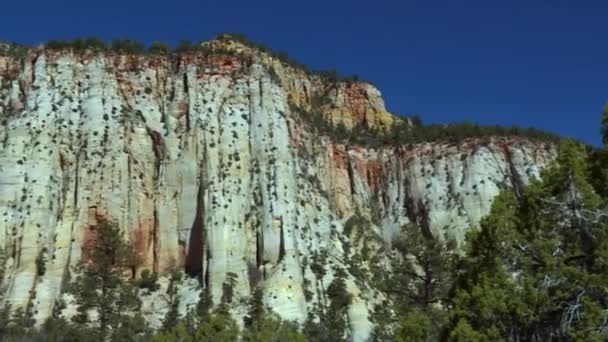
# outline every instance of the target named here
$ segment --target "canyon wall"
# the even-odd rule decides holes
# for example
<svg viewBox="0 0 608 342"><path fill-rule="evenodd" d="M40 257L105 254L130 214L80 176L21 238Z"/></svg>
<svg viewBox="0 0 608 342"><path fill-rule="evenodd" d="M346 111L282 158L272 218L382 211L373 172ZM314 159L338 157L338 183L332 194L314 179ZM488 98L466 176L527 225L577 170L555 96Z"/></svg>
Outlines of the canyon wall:
<svg viewBox="0 0 608 342"><path fill-rule="evenodd" d="M204 288L218 304L227 275L236 275L235 297L248 299L256 285L263 288L265 302L284 319L302 322L325 300L324 291L339 268L347 272L347 287L354 297L348 312L352 340L363 341L371 332L370 311L382 296L364 279L348 272L351 236L344 231L345 223L354 216L367 219L366 236L389 242L404 224L415 223L434 236L464 241L464 233L489 211L493 198L502 189L523 184L556 156L553 144L516 137L472 138L459 143L437 142L371 148L343 143L320 134L293 110L294 106L310 107L316 95L323 94L329 100L321 107L325 120L351 128L359 124L386 130L397 119L387 112L379 91L365 82L331 84L239 44L213 41L207 44L226 44L240 55L187 53L176 56L137 56L107 53L31 50L23 57L0 56L0 244L5 273L1 281L5 303L14 308L30 306L38 323L50 315L63 290L66 276L87 252L82 249L99 219L115 221L141 258L140 270L149 269L165 275L177 268L202 279ZM157 322L168 308L154 304L153 296L144 305L151 320ZM327 254L322 277L311 269L313 256ZM191 284L184 306L195 302L201 289ZM237 316L245 311L237 299L231 309ZM39 270L40 261L45 265L44 273Z"/></svg>

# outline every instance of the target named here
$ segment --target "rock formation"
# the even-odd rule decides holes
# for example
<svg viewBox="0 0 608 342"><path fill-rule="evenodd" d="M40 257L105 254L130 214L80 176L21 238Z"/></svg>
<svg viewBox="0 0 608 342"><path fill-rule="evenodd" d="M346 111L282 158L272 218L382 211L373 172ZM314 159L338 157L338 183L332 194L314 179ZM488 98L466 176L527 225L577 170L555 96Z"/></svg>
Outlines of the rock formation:
<svg viewBox="0 0 608 342"><path fill-rule="evenodd" d="M364 82L328 82L288 65L267 54L235 42L213 41L207 43L236 53L185 53L171 56L62 51L35 48L20 57L0 56L0 244L5 254L3 285L4 301L13 308L30 306L39 323L51 314L67 274L80 260L91 229L102 218L116 222L142 258L141 268L166 274L177 268L203 279L203 287L219 303L227 273L236 275L235 291L237 298L248 298L256 285L264 287L264 301L283 318L303 322L323 299L324 290L339 267L347 271L347 289L355 296L348 314L353 340L363 341L371 331L370 310L381 294L348 270L351 236L344 231L345 223L354 216L367 219L366 238L390 241L402 225L412 221L435 236L463 240L464 232L489 211L494 196L503 188L524 183L556 156L553 144L516 137L474 138L457 143L431 142L407 146L366 147L340 142L330 136L321 135L292 108L311 108L321 94L325 99L318 107L326 121L349 128L362 125L384 131L397 119L386 111L379 90ZM152 301L145 304L151 321L158 321L165 309ZM312 271L313 256L326 255L323 277ZM184 305L197 301L199 289L190 282ZM234 304L234 315L243 314L243 308Z"/></svg>

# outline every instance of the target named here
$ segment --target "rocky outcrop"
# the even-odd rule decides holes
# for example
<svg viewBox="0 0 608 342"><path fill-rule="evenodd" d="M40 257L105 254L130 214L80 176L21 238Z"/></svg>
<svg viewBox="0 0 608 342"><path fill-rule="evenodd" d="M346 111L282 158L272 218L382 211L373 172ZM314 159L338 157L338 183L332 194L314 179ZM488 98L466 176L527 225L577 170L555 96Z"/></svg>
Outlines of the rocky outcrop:
<svg viewBox="0 0 608 342"><path fill-rule="evenodd" d="M369 219L368 233L390 240L404 223L414 222L438 237L446 235L461 241L466 230L488 212L493 198L502 188L523 184L554 158L555 148L551 144L517 138L471 139L459 144L439 143L374 148L341 144L326 136L320 136L292 110L290 104L308 107L320 96L324 96L323 113L334 124L388 128L395 118L386 112L379 91L367 83L324 84L320 77L308 75L237 43L213 42L241 52L239 56L228 54L183 54L179 56L140 56L31 50L24 59L0 56L0 240L6 256L2 282L5 302L15 308L29 306L39 323L49 316L62 292L66 275L80 260L91 229L101 217L116 222L142 259L141 267L165 274L177 268L202 278L204 290L187 284L185 305L197 301L199 290L209 291L218 304L227 275L236 275L235 297L246 299L257 285L264 289L264 301L285 319L303 322L325 299L323 293L338 268L348 271L347 287L354 299L348 313L352 340L363 341L371 332L370 310L379 296L367 283L349 272L344 223L355 214ZM145 305L151 320L157 322L167 308L150 302ZM313 255L327 254L323 276L312 271ZM236 316L244 312L237 299L232 309Z"/></svg>

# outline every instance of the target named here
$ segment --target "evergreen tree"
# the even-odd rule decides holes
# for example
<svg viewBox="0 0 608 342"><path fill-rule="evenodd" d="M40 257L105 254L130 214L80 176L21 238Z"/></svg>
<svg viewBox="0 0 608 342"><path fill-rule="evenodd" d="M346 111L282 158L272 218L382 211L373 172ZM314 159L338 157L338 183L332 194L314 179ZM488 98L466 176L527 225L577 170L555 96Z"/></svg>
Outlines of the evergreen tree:
<svg viewBox="0 0 608 342"><path fill-rule="evenodd" d="M189 330L187 326L183 322L179 322L170 329L159 333L155 335L152 339L153 342L195 342L194 336Z"/></svg>
<svg viewBox="0 0 608 342"><path fill-rule="evenodd" d="M608 225L608 212L590 182L585 148L574 141L565 141L561 147L557 162L542 173L542 181L534 180L525 190L520 200L511 193L504 193L496 199L491 214L481 222L479 230L469 235L466 255L461 264L462 272L453 291L451 317L448 333L449 338L454 341L479 340L543 341L548 340L573 340L598 341L608 339L608 313L605 309L608 299L607 283L608 253L606 237Z"/></svg>
<svg viewBox="0 0 608 342"><path fill-rule="evenodd" d="M76 299L78 314L74 318L74 322L84 328L90 324L97 329L97 338L103 341L112 331L116 331L128 321L128 314L138 309L140 304L135 287L124 273L135 268L137 261L132 249L123 239L118 228L109 222L101 221L94 229L95 238L85 247L89 254L84 256L74 281L70 284L69 289ZM95 312L96 316L91 316L90 312Z"/></svg>
<svg viewBox="0 0 608 342"><path fill-rule="evenodd" d="M413 310L404 315L404 316L400 321L395 336L394 341L399 342L419 342L432 341L437 340L432 338L434 336L432 322L431 320L425 312L418 310Z"/></svg>
<svg viewBox="0 0 608 342"><path fill-rule="evenodd" d="M183 40L179 42L175 49L175 52L180 53L185 53L193 51L195 48L194 44L191 41L187 40Z"/></svg>
<svg viewBox="0 0 608 342"><path fill-rule="evenodd" d="M170 48L166 43L158 41L153 41L155 42L152 42L148 49L148 52L155 54L165 55L170 53Z"/></svg>
<svg viewBox="0 0 608 342"><path fill-rule="evenodd" d="M394 276L389 282L386 291L393 294L400 299L400 304L405 307L411 306L426 307L430 305L440 303L446 297L451 281L451 275L453 264L451 251L454 247L452 242L447 243L432 237L424 236L420 228L413 226L407 226L402 229L402 234L393 244L393 251L397 253L396 257L392 259Z"/></svg>
<svg viewBox="0 0 608 342"><path fill-rule="evenodd" d="M281 342L285 341L294 342L303 342L307 341L306 337L298 329L297 325L283 321L279 318L272 315L264 315L255 326L253 326L243 332L243 341L250 342Z"/></svg>
<svg viewBox="0 0 608 342"><path fill-rule="evenodd" d="M263 291L261 287L257 287L253 292L249 304L248 314L245 318L245 327L251 329L255 329L260 330L263 322L264 317L266 314L266 310L264 306L263 299Z"/></svg>
<svg viewBox="0 0 608 342"><path fill-rule="evenodd" d="M601 123L600 134L601 132L603 142L605 146L608 146L608 104L606 104L603 111Z"/></svg>
<svg viewBox="0 0 608 342"><path fill-rule="evenodd" d="M203 288L199 296L199 300L197 306L196 313L199 317L203 317L207 316L210 312L212 307L213 307L213 302L210 291L208 288Z"/></svg>
<svg viewBox="0 0 608 342"><path fill-rule="evenodd" d="M380 284L381 290L388 295L393 306L394 312L382 312L382 317L374 334L375 340L400 339L404 341L411 340L412 336L426 336L422 341L439 339L439 333L446 317L445 311L442 307L446 300L452 283L452 273L455 266L453 249L455 245L450 241L446 242L423 234L422 228L412 225L402 227L402 235L392 243L391 272ZM417 335L412 335L412 326L428 322L428 329L421 326Z"/></svg>
<svg viewBox="0 0 608 342"><path fill-rule="evenodd" d="M179 297L177 294L177 284L181 279L181 274L177 272L174 272L171 277L169 285L167 289L165 299L169 308L169 310L165 316L163 323L163 330L167 331L171 329L177 325L179 321L179 310L178 310L180 302Z"/></svg>
<svg viewBox="0 0 608 342"><path fill-rule="evenodd" d="M132 39L113 39L111 45L112 50L119 53L132 54L141 54L145 52L145 48L142 43Z"/></svg>
<svg viewBox="0 0 608 342"><path fill-rule="evenodd" d="M337 269L336 272L335 277L327 288L327 296L330 300L330 304L325 313L322 317L322 321L327 327L328 338L333 341L344 341L348 335L346 333L348 329L346 315L346 311L352 302L352 295L347 290L345 279L346 274L342 269Z"/></svg>
<svg viewBox="0 0 608 342"><path fill-rule="evenodd" d="M199 328L196 332L194 338L194 342L213 341L237 342L239 338L240 331L237 324L228 313L218 311L207 316L201 323Z"/></svg>
<svg viewBox="0 0 608 342"><path fill-rule="evenodd" d="M253 292L249 304L248 313L245 319L245 329L243 332L243 341L252 342L259 342L274 341L278 342L285 341L306 341L306 337L300 332L297 325L283 321L278 317L268 311L263 302L263 292L262 287L257 287Z"/></svg>

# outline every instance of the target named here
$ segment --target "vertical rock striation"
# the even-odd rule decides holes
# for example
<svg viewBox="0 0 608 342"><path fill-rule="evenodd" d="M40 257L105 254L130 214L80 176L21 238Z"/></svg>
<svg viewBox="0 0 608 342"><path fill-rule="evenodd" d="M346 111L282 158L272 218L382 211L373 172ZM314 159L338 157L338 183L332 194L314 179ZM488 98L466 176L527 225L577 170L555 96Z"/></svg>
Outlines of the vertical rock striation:
<svg viewBox="0 0 608 342"><path fill-rule="evenodd" d="M556 156L552 144L518 138L470 139L458 144L432 143L374 149L337 143L330 137L317 135L292 109L292 105L308 106L322 93L327 99L322 108L326 120L349 127L361 124L386 129L396 119L385 110L379 91L362 82L329 86L317 77L308 75L239 44L214 41L206 44L228 44L227 48L246 54L247 58L226 54L184 54L177 56L141 56L32 50L23 58L0 56L0 243L5 255L3 279L4 300L13 307L30 307L39 323L49 316L61 294L67 272L80 261L91 228L101 218L116 222L142 258L141 268L166 273L178 268L201 279L217 304L228 275L236 277L235 292L238 299L248 297L257 285L264 288L264 301L285 319L302 322L325 301L324 291L338 269L347 270L347 287L355 297L348 313L353 341L363 341L371 331L369 312L379 294L366 281L349 272L344 223L355 214L370 219L369 232L390 241L402 225L413 221L435 236L448 236L462 242L465 230L489 212L493 197L503 188L522 185ZM312 271L313 255L328 254L323 277ZM243 311L236 302L233 308L236 315Z"/></svg>

